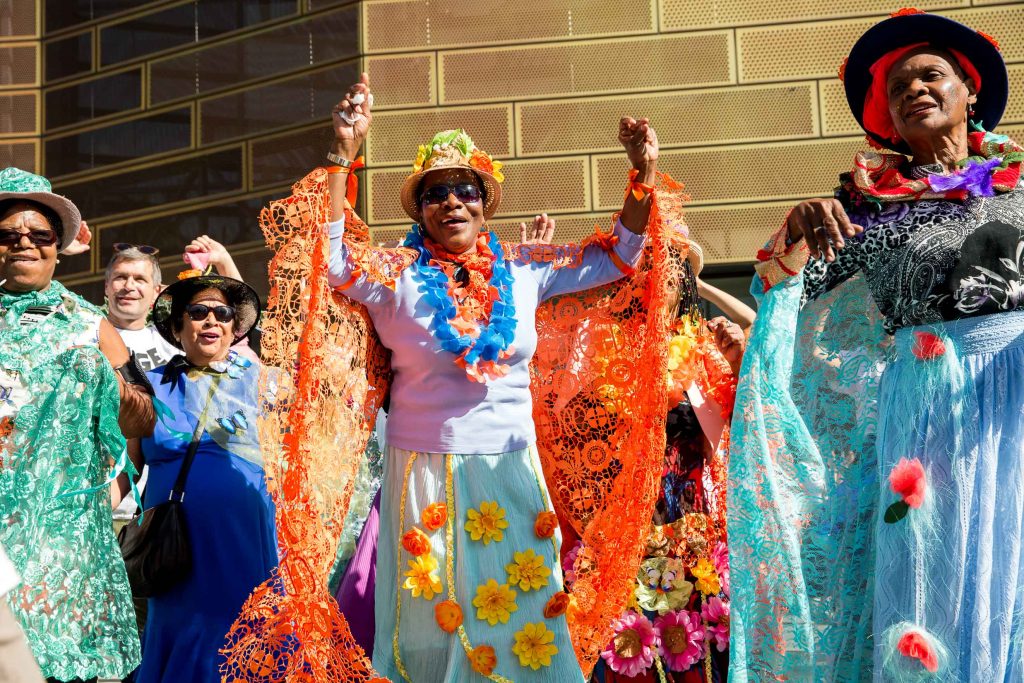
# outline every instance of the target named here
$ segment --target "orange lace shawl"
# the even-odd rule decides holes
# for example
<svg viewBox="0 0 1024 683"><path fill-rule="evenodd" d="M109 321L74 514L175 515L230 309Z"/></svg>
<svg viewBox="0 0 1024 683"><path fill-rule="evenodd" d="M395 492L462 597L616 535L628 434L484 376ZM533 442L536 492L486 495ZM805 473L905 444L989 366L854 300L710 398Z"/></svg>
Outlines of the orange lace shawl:
<svg viewBox="0 0 1024 683"><path fill-rule="evenodd" d="M230 683L282 680L323 683L381 681L357 644L326 585L359 462L390 381L390 360L363 306L331 290L327 283L329 197L326 172L319 168L294 185L292 195L265 208L259 220L273 255L269 268L271 290L264 319L263 349L266 365L290 369L292 382L281 390L259 425L269 489L276 504L281 561L278 573L252 593L228 635L221 678ZM611 623L626 606L644 546L657 491L665 445L666 353L676 292L688 245L680 230L683 198L679 184L662 177L651 214L645 257L633 275L614 284L546 301L537 312L538 350L531 367L534 411L543 466L559 516L583 537L587 555L580 559L573 606L566 615L583 671L590 671L611 634ZM391 283L416 258L413 250L372 248L366 226L352 213L346 214L346 240L359 271L376 282ZM578 248L542 246L508 249L510 255L553 261L557 268L577 265ZM611 247L609 236L601 234L587 242Z"/></svg>

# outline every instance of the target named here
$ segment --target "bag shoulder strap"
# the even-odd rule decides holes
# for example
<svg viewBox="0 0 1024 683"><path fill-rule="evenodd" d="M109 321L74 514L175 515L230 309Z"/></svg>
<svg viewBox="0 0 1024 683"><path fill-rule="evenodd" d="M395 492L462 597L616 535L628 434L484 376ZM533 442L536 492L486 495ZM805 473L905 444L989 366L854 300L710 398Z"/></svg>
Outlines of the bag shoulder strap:
<svg viewBox="0 0 1024 683"><path fill-rule="evenodd" d="M212 379L209 391L202 411L200 415L190 443L173 487L169 496L169 500L183 502L185 493L185 487L188 475L196 455L200 441L205 430L208 410L214 394L219 384L221 376L218 372Z"/></svg>

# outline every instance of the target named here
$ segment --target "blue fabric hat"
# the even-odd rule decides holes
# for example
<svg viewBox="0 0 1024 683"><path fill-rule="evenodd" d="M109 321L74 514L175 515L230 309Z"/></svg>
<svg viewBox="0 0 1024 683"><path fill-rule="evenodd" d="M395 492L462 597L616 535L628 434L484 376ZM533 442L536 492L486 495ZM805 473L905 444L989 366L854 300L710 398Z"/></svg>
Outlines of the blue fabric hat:
<svg viewBox="0 0 1024 683"><path fill-rule="evenodd" d="M982 82L974 108L975 113L973 120L988 130L993 130L1002 117L1007 102L1009 86L1006 67L998 48L989 37L963 24L939 15L903 10L868 29L856 42L845 65L844 85L849 106L858 123L864 129L863 112L865 99L872 83L871 66L885 54L897 48L918 43L926 43L939 48L953 48L968 58L980 74ZM912 153L906 142L894 143L864 128L869 137L884 147L906 154Z"/></svg>

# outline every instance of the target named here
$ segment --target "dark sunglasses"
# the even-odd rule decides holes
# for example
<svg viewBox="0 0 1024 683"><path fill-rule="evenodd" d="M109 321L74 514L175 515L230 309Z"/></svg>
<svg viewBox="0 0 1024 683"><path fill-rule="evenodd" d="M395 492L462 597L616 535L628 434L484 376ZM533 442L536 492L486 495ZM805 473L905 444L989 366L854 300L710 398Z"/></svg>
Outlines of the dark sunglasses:
<svg viewBox="0 0 1024 683"><path fill-rule="evenodd" d="M463 203L467 203L478 202L482 200L482 193L479 187L471 183L465 183L452 186L442 184L434 185L428 188L421 194L420 201L421 204L440 204L444 202L448 199L449 194L454 194L457 200Z"/></svg>
<svg viewBox="0 0 1024 683"><path fill-rule="evenodd" d="M155 255L159 253L159 249L155 247L147 245L119 242L112 245L114 253L119 253L133 248L146 255Z"/></svg>
<svg viewBox="0 0 1024 683"><path fill-rule="evenodd" d="M202 304L191 304L186 307L185 311L192 320L197 322L205 320L212 311L216 320L222 323L226 323L230 322L234 319L236 311L234 307L225 305L221 305L213 307Z"/></svg>
<svg viewBox="0 0 1024 683"><path fill-rule="evenodd" d="M27 236L32 245L37 247L46 246L50 246L58 242L58 237L55 231L49 230L33 230L27 233L23 233L15 230L0 230L0 245L5 246L15 246L21 243L22 237Z"/></svg>

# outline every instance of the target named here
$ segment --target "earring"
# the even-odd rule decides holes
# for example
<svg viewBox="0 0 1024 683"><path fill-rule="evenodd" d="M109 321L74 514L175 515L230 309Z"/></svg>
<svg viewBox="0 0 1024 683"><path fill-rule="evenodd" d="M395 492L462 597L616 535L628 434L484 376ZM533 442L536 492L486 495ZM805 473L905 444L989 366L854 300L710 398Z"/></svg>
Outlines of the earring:
<svg viewBox="0 0 1024 683"><path fill-rule="evenodd" d="M972 103L969 103L967 112L969 120L973 120L975 116L975 111Z"/></svg>
<svg viewBox="0 0 1024 683"><path fill-rule="evenodd" d="M58 264L60 264L60 259L55 259L55 263Z"/></svg>

